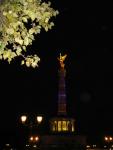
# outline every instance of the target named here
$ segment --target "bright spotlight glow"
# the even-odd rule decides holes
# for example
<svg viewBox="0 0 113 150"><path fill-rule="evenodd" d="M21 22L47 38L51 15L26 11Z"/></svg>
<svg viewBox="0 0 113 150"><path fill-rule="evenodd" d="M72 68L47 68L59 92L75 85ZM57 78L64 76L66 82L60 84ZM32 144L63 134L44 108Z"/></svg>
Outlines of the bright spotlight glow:
<svg viewBox="0 0 113 150"><path fill-rule="evenodd" d="M38 141L39 139L38 135L36 138L35 136L35 140Z"/></svg>
<svg viewBox="0 0 113 150"><path fill-rule="evenodd" d="M105 137L106 142L108 139L108 137Z"/></svg>
<svg viewBox="0 0 113 150"><path fill-rule="evenodd" d="M112 137L108 138L111 140L109 141L112 141Z"/></svg>
<svg viewBox="0 0 113 150"><path fill-rule="evenodd" d="M40 123L42 122L43 117L41 116L37 116L37 122Z"/></svg>
<svg viewBox="0 0 113 150"><path fill-rule="evenodd" d="M27 119L27 116L23 115L22 117L21 115L21 119L22 123L25 123Z"/></svg>
<svg viewBox="0 0 113 150"><path fill-rule="evenodd" d="M33 136L31 136L30 139L30 141L33 141Z"/></svg>

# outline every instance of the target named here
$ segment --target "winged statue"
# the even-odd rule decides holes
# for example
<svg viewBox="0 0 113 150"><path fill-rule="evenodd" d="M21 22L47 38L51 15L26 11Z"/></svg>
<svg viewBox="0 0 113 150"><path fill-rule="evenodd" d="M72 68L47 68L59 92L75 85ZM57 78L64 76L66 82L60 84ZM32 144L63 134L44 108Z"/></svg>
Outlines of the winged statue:
<svg viewBox="0 0 113 150"><path fill-rule="evenodd" d="M60 52L60 57L58 59L60 63L61 68L64 68L65 65L64 62L67 56L67 54L66 54L62 56Z"/></svg>

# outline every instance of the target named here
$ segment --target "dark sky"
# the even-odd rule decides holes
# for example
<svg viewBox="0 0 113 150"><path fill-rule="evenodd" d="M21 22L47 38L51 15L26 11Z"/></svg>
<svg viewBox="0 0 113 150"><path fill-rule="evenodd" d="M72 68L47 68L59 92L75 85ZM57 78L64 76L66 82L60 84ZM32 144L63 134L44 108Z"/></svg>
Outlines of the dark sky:
<svg viewBox="0 0 113 150"><path fill-rule="evenodd" d="M58 16L54 19L55 25L52 30L46 33L42 31L39 37L36 37L36 40L33 44L32 48L37 50L37 54L40 56L41 60L39 67L40 68L32 69L20 66L18 60L13 61L9 66L6 62L0 62L0 78L1 76L0 85L0 133L7 132L11 132L12 130L18 122L18 114L25 112L33 112L42 113L46 115L55 115L57 111L58 73L58 63L57 58L60 52L64 54L67 53L68 55L66 62L67 75L66 77L67 97L67 101L69 114L76 118L77 126L77 132L81 134L113 134L113 83L113 41L113 14L112 10L113 6L113 2L108 0L108 1L100 3L95 1L90 2L58 0L52 2L52 6L60 12Z"/></svg>

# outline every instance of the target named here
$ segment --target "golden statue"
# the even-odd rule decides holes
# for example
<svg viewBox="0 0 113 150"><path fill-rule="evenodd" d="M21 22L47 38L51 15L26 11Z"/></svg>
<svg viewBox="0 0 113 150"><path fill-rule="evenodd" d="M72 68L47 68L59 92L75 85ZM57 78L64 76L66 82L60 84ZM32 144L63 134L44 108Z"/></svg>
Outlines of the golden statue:
<svg viewBox="0 0 113 150"><path fill-rule="evenodd" d="M65 65L64 62L67 56L67 54L66 54L63 56L62 57L60 52L60 58L58 58L58 59L60 63L61 68L64 68Z"/></svg>

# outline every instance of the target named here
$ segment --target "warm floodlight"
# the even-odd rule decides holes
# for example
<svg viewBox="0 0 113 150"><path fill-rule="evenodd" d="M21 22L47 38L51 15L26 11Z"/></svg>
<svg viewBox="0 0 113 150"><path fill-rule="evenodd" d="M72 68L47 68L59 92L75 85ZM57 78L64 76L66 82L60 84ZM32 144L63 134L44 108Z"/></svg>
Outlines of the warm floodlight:
<svg viewBox="0 0 113 150"><path fill-rule="evenodd" d="M31 136L30 139L30 141L33 141L33 136Z"/></svg>
<svg viewBox="0 0 113 150"><path fill-rule="evenodd" d="M113 140L113 138L111 137L105 137L105 141L109 142Z"/></svg>
<svg viewBox="0 0 113 150"><path fill-rule="evenodd" d="M108 137L105 137L105 140L108 141Z"/></svg>
<svg viewBox="0 0 113 150"><path fill-rule="evenodd" d="M30 142L33 142L34 143L39 141L39 137L34 135L30 137Z"/></svg>
<svg viewBox="0 0 113 150"><path fill-rule="evenodd" d="M37 122L40 123L42 122L43 117L41 116L37 116Z"/></svg>
<svg viewBox="0 0 113 150"><path fill-rule="evenodd" d="M38 141L39 139L39 137L37 135L35 138L35 141Z"/></svg>
<svg viewBox="0 0 113 150"><path fill-rule="evenodd" d="M22 117L21 115L21 119L22 123L25 123L27 119L27 116L23 115Z"/></svg>
<svg viewBox="0 0 113 150"><path fill-rule="evenodd" d="M113 138L111 137L109 137L109 139L111 142Z"/></svg>

